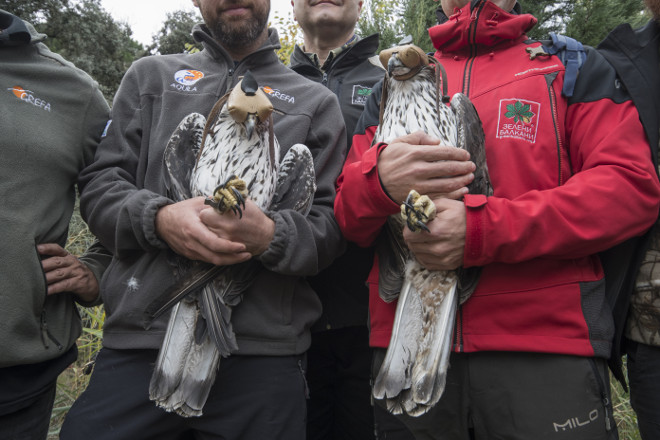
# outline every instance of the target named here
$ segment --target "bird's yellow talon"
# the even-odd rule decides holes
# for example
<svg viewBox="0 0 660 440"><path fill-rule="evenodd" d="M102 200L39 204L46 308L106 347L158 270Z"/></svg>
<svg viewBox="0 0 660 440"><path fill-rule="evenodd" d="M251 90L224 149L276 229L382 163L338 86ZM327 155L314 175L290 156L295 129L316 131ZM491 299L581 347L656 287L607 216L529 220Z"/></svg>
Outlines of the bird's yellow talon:
<svg viewBox="0 0 660 440"><path fill-rule="evenodd" d="M430 232L426 224L435 217L436 211L435 206L431 199L425 195L420 196L415 190L411 190L406 200L401 206L401 215L405 221L409 229L414 232L418 232L421 230L425 230L426 232Z"/></svg>
<svg viewBox="0 0 660 440"><path fill-rule="evenodd" d="M215 188L213 195L209 197L205 200L205 204L209 205L216 209L219 213L224 213L231 210L240 217L242 217L242 211L241 207L245 208L245 200L248 196L246 182L235 176L233 176L224 183Z"/></svg>

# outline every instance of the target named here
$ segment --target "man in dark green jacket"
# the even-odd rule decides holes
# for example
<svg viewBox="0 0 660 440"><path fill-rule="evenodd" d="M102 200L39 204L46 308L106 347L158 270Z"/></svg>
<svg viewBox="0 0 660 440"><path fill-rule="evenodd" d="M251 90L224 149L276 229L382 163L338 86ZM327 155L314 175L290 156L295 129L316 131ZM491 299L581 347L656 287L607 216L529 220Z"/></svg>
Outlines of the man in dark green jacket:
<svg viewBox="0 0 660 440"><path fill-rule="evenodd" d="M58 55L51 52L42 42L47 36L36 32L32 26L4 10L0 10L0 126L2 154L0 161L0 193L3 197L0 212L0 241L2 245L0 256L0 439L24 438L46 439L58 375L77 357L75 342L81 331L81 323L74 301L87 306L97 301L99 282L110 257L103 248L96 247L79 260L65 251L69 222L73 212L79 171L93 160L96 148L108 119L109 108L96 83L86 74Z"/></svg>
<svg viewBox="0 0 660 440"><path fill-rule="evenodd" d="M619 263L628 270L620 295L622 299L614 311L622 321L627 317L624 333L623 347L626 354L630 389L631 403L637 414L641 436L645 440L660 438L660 344L660 229L658 223L634 245L631 260L621 261L626 258L624 253L619 253ZM660 101L660 21L660 0L644 0L654 18L642 28L634 30L627 24L621 25L611 32L598 48L605 57L615 68L622 85L628 90L637 108L648 139L656 166L659 139ZM619 347L615 345L614 357L620 357Z"/></svg>

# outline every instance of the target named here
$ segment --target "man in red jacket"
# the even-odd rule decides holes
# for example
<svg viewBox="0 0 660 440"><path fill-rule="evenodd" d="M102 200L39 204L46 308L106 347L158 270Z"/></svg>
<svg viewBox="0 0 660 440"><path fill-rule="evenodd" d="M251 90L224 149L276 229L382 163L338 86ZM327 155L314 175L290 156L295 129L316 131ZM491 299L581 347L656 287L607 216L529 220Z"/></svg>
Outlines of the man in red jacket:
<svg viewBox="0 0 660 440"><path fill-rule="evenodd" d="M612 414L607 366L614 330L612 314L606 301L604 276L598 253L647 230L657 217L660 189L637 111L626 92L616 85L615 72L600 55L588 47L574 87L569 87L571 76L558 56L531 56L527 49L540 47L524 34L537 23L533 16L521 13L516 0L441 0L440 24L429 29L438 59L448 73L449 95L462 91L474 102L485 130L487 159L494 196L464 194L474 169L465 152L438 144L424 134L414 134L370 148L378 119L379 92L372 94L359 123L339 184L334 213L345 236L363 247L373 244L388 216L396 213L411 188L429 195L436 204L438 216L428 223L429 233L404 232L404 238L419 261L429 269L438 270L483 266L480 282L472 297L459 308L446 389L439 403L427 414L418 418L401 416L417 437L423 439L613 439L618 437ZM378 297L378 275L375 263L370 276L371 343L382 356L390 340L395 304L387 304ZM514 112L525 108L524 118Z"/></svg>

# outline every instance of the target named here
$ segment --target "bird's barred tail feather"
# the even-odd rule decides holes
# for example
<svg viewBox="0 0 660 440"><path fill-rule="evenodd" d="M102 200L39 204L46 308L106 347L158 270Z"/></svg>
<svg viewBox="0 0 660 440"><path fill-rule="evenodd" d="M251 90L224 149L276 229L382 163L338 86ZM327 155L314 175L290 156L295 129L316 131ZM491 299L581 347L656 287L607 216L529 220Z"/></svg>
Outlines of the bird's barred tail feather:
<svg viewBox="0 0 660 440"><path fill-rule="evenodd" d="M422 307L419 295L415 291L409 279L404 281L396 311L391 338L387 352L373 386L373 395L378 399L397 399L403 391L410 388L412 381L411 377L412 363L417 356L418 347L417 342L421 340L421 328L418 324L422 318Z"/></svg>
<svg viewBox="0 0 660 440"><path fill-rule="evenodd" d="M201 415L202 408L215 377L219 361L219 354L212 341L207 337L201 345L194 342L194 332L199 316L196 303L189 301L181 301L172 310L172 318L169 322L165 337L151 378L149 389L149 397L168 412L175 412L186 417ZM192 380L197 383L192 386L188 383Z"/></svg>

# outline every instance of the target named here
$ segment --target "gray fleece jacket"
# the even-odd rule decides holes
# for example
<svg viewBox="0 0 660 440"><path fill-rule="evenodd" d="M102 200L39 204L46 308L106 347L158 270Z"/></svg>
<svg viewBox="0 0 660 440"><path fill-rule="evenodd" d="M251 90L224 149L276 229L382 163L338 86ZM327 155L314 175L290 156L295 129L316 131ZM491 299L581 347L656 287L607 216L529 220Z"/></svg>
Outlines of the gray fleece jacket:
<svg viewBox="0 0 660 440"><path fill-rule="evenodd" d="M155 233L155 216L158 208L173 202L166 197L163 182L163 150L170 136L180 121L191 112L207 114L215 103L249 69L274 104L274 130L282 148L282 156L293 144L302 143L308 146L314 157L318 187L310 214L306 217L290 210L268 213L275 221L275 236L268 250L258 257L264 268L233 312L232 319L240 354L279 355L299 354L306 350L310 342L309 326L320 316L321 305L305 279L327 266L342 250L341 235L333 216L334 184L342 166L346 140L344 124L336 97L329 90L296 74L279 62L275 52L280 45L275 29L269 30L269 39L260 49L235 64L227 53L213 39L204 25L198 25L193 32L194 37L203 43L205 49L199 53L147 57L135 62L124 77L114 101L111 124L106 138L101 142L94 164L84 171L82 178L87 185L81 201L81 209L92 231L116 254L102 281L102 294L107 314L104 329L104 346L116 349L159 348L163 338L168 316L163 316L146 331L143 326L144 308L174 282L173 270L168 261L168 247Z"/></svg>
<svg viewBox="0 0 660 440"><path fill-rule="evenodd" d="M109 108L96 83L88 75L48 49L42 42L47 37L36 32L32 26L0 9L0 67L0 201L0 241L2 248L0 255L0 368L44 362L60 357L73 345L81 330L80 320L71 293L46 296L47 286L36 245L42 243L66 244L69 223L74 207L76 186L79 171L93 160L96 148L108 119ZM108 260L107 254L96 258L90 253L85 261L99 279Z"/></svg>

